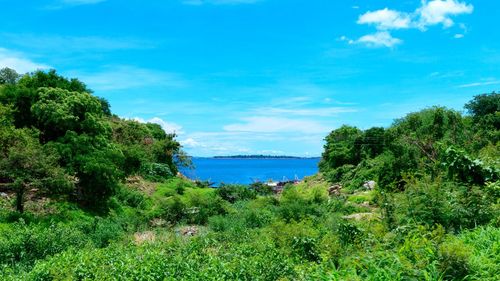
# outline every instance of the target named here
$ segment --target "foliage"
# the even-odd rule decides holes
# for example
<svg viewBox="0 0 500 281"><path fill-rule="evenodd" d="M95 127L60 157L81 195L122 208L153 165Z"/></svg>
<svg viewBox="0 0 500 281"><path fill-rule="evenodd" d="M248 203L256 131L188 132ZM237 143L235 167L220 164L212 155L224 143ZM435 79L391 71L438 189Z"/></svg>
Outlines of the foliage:
<svg viewBox="0 0 500 281"><path fill-rule="evenodd" d="M141 123L112 116L107 101L93 96L83 83L75 79L67 79L51 71L30 73L0 88L0 280L333 280L497 280L500 251L500 200L495 121L498 115L497 94L476 97L468 106L471 116L464 116L453 110L435 107L409 114L389 127L364 130L346 126L333 131L327 138L319 175L307 178L300 183L287 185L281 194L274 194L267 184L223 185L217 188L176 177L179 165L188 164L175 135L166 134L159 125ZM12 208L17 190L25 195L25 213L19 213ZM365 181L377 181L375 190L359 190ZM332 183L340 183L343 187L329 194ZM83 209L71 199L93 208ZM126 184L122 179L131 175Z"/></svg>
<svg viewBox="0 0 500 281"><path fill-rule="evenodd" d="M153 180L163 180L177 173L177 166L188 164L189 160L182 151L180 145L175 139L175 135L167 135L158 124L142 124L136 121L124 120L112 115L109 104L105 99L94 96L89 88L77 79L69 79L61 76L54 70L46 71L36 71L18 78L8 69L2 69L2 77L8 80L0 89L0 120L4 125L0 131L0 139L3 165L11 165L10 177L6 175L0 176L2 181L12 181L14 171L20 172L21 157L25 163L32 161L35 166L32 170L25 169L26 173L31 175L31 179L26 179L16 174L17 186L25 185L17 191L24 191L29 183L49 183L48 179L52 178L50 190L64 190L67 196L76 200L84 206L105 211L108 200L116 193L118 185L126 176L140 174ZM71 177L74 188L60 188L66 175ZM26 140L28 135L37 135L28 143L14 140ZM19 165L15 165L13 156Z"/></svg>
<svg viewBox="0 0 500 281"><path fill-rule="evenodd" d="M172 171L170 170L169 166L165 164L155 163L146 163L141 166L140 170L140 174L144 176L147 179L153 181L160 182L170 178L173 177Z"/></svg>
<svg viewBox="0 0 500 281"><path fill-rule="evenodd" d="M456 176L462 182L472 184L483 185L487 182L499 180L500 170L495 167L487 166L479 159L473 159L465 153L465 151L450 147L445 151L444 164L448 169L450 177Z"/></svg>
<svg viewBox="0 0 500 281"><path fill-rule="evenodd" d="M20 76L16 71L7 67L0 69L0 85L3 84L15 84L19 78Z"/></svg>
<svg viewBox="0 0 500 281"><path fill-rule="evenodd" d="M235 203L236 201L245 200L255 199L256 197L256 192L250 188L246 186L240 185L231 185L223 184L218 188L217 189L217 194L223 199L231 203Z"/></svg>

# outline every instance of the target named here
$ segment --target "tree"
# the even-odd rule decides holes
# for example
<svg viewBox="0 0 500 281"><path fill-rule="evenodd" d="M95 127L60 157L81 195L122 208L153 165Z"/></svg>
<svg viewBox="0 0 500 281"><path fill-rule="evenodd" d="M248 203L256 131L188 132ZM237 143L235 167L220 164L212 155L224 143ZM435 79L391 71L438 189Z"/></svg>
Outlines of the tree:
<svg viewBox="0 0 500 281"><path fill-rule="evenodd" d="M41 141L45 143L52 140L56 140L65 135L67 131L72 131L82 135L84 133L92 136L96 136L111 133L111 128L102 120L103 114L100 100L87 92L72 92L58 88L39 88L37 101L32 105L31 110L34 120L34 124L41 132Z"/></svg>
<svg viewBox="0 0 500 281"><path fill-rule="evenodd" d="M58 166L56 154L46 150L40 145L36 137L32 131L25 129L13 129L11 137L16 137L16 141L7 150L5 155L0 159L0 178L8 179L16 194L16 208L21 214L24 210L25 195L27 191L36 192L60 193L71 189L72 183L62 168Z"/></svg>
<svg viewBox="0 0 500 281"><path fill-rule="evenodd" d="M57 74L56 70L50 70L46 72L40 70L24 75L18 82L19 85L27 88L36 90L39 88L44 87L57 88L66 90L74 92L81 92L92 93L92 91L82 82L75 78L69 79Z"/></svg>
<svg viewBox="0 0 500 281"><path fill-rule="evenodd" d="M500 110L500 93L493 92L489 94L483 94L475 96L470 102L465 105L465 107L472 116L477 119L484 117L490 114L494 114Z"/></svg>
<svg viewBox="0 0 500 281"><path fill-rule="evenodd" d="M31 106L39 100L40 88L57 88L71 92L86 93L91 94L92 92L85 84L77 79L69 79L59 75L54 69L47 72L41 71L36 71L22 76L15 85L5 85L0 91L0 103L13 105L16 110L14 117L14 121L17 128L30 127L34 125L34 121L31 112ZM111 115L109 102L102 98L97 98L98 102L99 102L102 114L109 116Z"/></svg>
<svg viewBox="0 0 500 281"><path fill-rule="evenodd" d="M364 131L360 141L359 140L361 152L363 158L373 158L382 153L385 147L385 129L381 127L374 127Z"/></svg>
<svg viewBox="0 0 500 281"><path fill-rule="evenodd" d="M20 76L16 71L10 68L6 67L1 69L0 70L0 84L15 84L19 78Z"/></svg>
<svg viewBox="0 0 500 281"><path fill-rule="evenodd" d="M358 144L359 139L362 135L362 131L355 127L345 125L331 132L326 138L325 150L322 156L322 160L320 164L320 169L327 170L330 168L337 168L347 164L355 165L359 164L360 156Z"/></svg>
<svg viewBox="0 0 500 281"><path fill-rule="evenodd" d="M475 134L474 137L474 148L478 150L490 144L496 145L500 140L500 94L495 92L488 94L484 94L476 96L467 104L465 106L472 118L472 122L475 124L471 124Z"/></svg>

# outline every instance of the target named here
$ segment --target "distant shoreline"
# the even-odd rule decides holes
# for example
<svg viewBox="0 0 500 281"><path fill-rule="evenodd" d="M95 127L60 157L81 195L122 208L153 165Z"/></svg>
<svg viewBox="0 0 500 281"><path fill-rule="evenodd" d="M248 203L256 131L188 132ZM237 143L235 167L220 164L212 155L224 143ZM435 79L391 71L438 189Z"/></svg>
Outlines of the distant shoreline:
<svg viewBox="0 0 500 281"><path fill-rule="evenodd" d="M263 155L233 155L231 156L223 156L203 157L193 157L196 158L202 158L223 159L318 159L322 157L307 157L289 156L283 155L283 156Z"/></svg>

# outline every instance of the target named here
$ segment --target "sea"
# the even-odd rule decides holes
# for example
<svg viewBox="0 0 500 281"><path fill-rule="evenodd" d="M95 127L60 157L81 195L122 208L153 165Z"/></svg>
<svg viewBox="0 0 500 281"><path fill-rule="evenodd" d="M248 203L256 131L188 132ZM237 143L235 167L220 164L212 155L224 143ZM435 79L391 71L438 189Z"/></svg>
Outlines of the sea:
<svg viewBox="0 0 500 281"><path fill-rule="evenodd" d="M285 181L297 179L301 180L306 176L315 175L318 171L318 164L321 158L193 158L194 169L182 169L181 172L189 178L195 180L208 181L212 183L216 186L222 183L229 184L250 184L254 182L279 181Z"/></svg>

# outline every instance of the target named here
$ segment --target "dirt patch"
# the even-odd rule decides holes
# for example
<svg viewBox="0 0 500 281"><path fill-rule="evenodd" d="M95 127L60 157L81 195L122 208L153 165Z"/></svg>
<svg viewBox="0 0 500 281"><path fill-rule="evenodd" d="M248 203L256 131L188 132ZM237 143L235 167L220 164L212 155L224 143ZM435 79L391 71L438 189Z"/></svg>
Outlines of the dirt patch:
<svg viewBox="0 0 500 281"><path fill-rule="evenodd" d="M369 220L378 219L378 217L376 214L372 213L354 213L356 214L346 215L348 216L343 216L344 219L349 219L358 221L363 220Z"/></svg>
<svg viewBox="0 0 500 281"><path fill-rule="evenodd" d="M145 181L142 177L138 176L131 176L126 179L127 183L128 186L138 190L150 196L156 191L157 184L151 182Z"/></svg>
<svg viewBox="0 0 500 281"><path fill-rule="evenodd" d="M136 245L141 245L141 244L154 242L156 239L156 235L154 232L150 231L147 231L143 232L138 232L134 234L134 241Z"/></svg>

